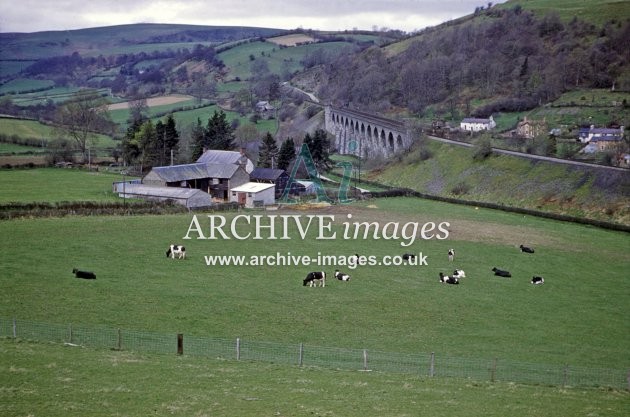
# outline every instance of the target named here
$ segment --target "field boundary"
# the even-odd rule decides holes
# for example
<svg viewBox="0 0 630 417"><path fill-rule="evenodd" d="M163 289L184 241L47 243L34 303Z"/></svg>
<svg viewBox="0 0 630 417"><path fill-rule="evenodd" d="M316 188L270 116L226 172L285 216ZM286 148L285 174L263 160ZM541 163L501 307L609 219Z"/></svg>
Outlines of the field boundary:
<svg viewBox="0 0 630 417"><path fill-rule="evenodd" d="M528 384L570 387L604 387L630 390L630 370L585 367L581 366L522 362L498 358L489 359L454 357L433 352L416 354L376 351L372 350L315 346L302 343L291 344L210 337L186 336L182 333L171 334L71 324L55 324L5 318L0 318L0 337L45 342L62 343L68 346L112 349L113 350L160 354L188 355L228 360L269 362L297 366L316 366L337 369L413 374L430 377L449 377L494 382L498 381Z"/></svg>

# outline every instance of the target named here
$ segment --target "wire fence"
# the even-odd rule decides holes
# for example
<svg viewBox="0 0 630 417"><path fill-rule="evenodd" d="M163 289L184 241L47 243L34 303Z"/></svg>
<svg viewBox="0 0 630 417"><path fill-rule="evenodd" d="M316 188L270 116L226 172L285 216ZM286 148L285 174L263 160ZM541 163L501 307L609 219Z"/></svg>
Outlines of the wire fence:
<svg viewBox="0 0 630 417"><path fill-rule="evenodd" d="M414 374L431 377L449 377L469 379L480 381L496 381L557 386L590 387L605 387L630 390L630 370L521 362L503 359L476 359L426 353L411 354L368 350L326 347L306 345L302 343L291 345L281 343L193 336L185 336L181 334L164 334L115 328L43 323L13 319L0 318L0 337L63 343L89 347L161 354L182 354L212 358L279 363L302 366L317 366L329 368Z"/></svg>

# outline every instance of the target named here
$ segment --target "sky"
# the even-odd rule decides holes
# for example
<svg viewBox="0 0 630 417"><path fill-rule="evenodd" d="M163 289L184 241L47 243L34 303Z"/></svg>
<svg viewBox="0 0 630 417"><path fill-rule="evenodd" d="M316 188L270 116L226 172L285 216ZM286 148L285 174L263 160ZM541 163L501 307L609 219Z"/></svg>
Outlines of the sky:
<svg viewBox="0 0 630 417"><path fill-rule="evenodd" d="M284 29L349 30L397 29L406 32L411 32L472 13L479 6L487 7L488 2L479 0L294 0L288 1L258 0L44 0L0 0L0 32L33 32L55 30L66 30L137 23L169 23L217 26L247 26ZM506 0L499 0L491 3L501 3Z"/></svg>

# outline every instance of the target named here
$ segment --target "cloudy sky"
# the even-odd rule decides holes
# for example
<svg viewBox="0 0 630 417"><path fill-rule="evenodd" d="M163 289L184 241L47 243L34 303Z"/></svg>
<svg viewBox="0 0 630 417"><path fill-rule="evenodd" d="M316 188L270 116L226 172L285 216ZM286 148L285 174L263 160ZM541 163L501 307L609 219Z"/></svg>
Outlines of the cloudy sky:
<svg viewBox="0 0 630 417"><path fill-rule="evenodd" d="M479 6L487 6L488 2L478 0L284 0L70 0L0 0L0 32L32 32L50 30L65 30L133 23L176 23L221 26L250 26L289 29L299 28L323 30L370 29L379 28L398 29L409 32L472 13ZM506 0L497 0L494 4L501 3Z"/></svg>

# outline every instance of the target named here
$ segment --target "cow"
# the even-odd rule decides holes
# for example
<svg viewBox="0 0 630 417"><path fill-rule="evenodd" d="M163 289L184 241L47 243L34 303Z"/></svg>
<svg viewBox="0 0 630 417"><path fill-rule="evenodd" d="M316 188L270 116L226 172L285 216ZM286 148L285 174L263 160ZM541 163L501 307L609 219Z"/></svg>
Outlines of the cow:
<svg viewBox="0 0 630 417"><path fill-rule="evenodd" d="M460 284L459 283L459 281L457 277L453 277L445 276L441 271L439 274L439 282L444 283L456 285Z"/></svg>
<svg viewBox="0 0 630 417"><path fill-rule="evenodd" d="M335 278L336 278L341 281L349 281L351 277L349 274L343 273L338 270L335 270L335 275L334 273Z"/></svg>
<svg viewBox="0 0 630 417"><path fill-rule="evenodd" d="M540 285L544 284L544 278L539 276L533 276L531 280L531 283L535 285Z"/></svg>
<svg viewBox="0 0 630 417"><path fill-rule="evenodd" d="M185 259L186 255L186 250L184 246L180 245L171 244L166 252L166 257L170 257L174 260L176 255L179 259Z"/></svg>
<svg viewBox="0 0 630 417"><path fill-rule="evenodd" d="M307 286L312 287L317 286L319 282L321 287L325 287L326 272L322 271L315 271L317 272L312 272L308 273L306 277L303 281L303 286Z"/></svg>
<svg viewBox="0 0 630 417"><path fill-rule="evenodd" d="M466 276L465 271L460 269L458 269L453 272L452 276L458 278L465 278Z"/></svg>
<svg viewBox="0 0 630 417"><path fill-rule="evenodd" d="M414 254L406 253L402 255L402 259L405 261L407 261L415 259L416 255Z"/></svg>
<svg viewBox="0 0 630 417"><path fill-rule="evenodd" d="M454 259L455 253L454 249L449 249L448 252L448 258L450 262L451 260L451 263Z"/></svg>
<svg viewBox="0 0 630 417"><path fill-rule="evenodd" d="M72 271L76 278L89 279L96 279L96 277L95 273L88 271L84 271L74 268Z"/></svg>
<svg viewBox="0 0 630 417"><path fill-rule="evenodd" d="M492 271L493 271L495 276L507 277L511 277L511 273L508 271L502 270L495 267L493 267Z"/></svg>
<svg viewBox="0 0 630 417"><path fill-rule="evenodd" d="M533 253L535 252L533 248L527 247L521 244L519 247L521 251L522 252L529 253Z"/></svg>

